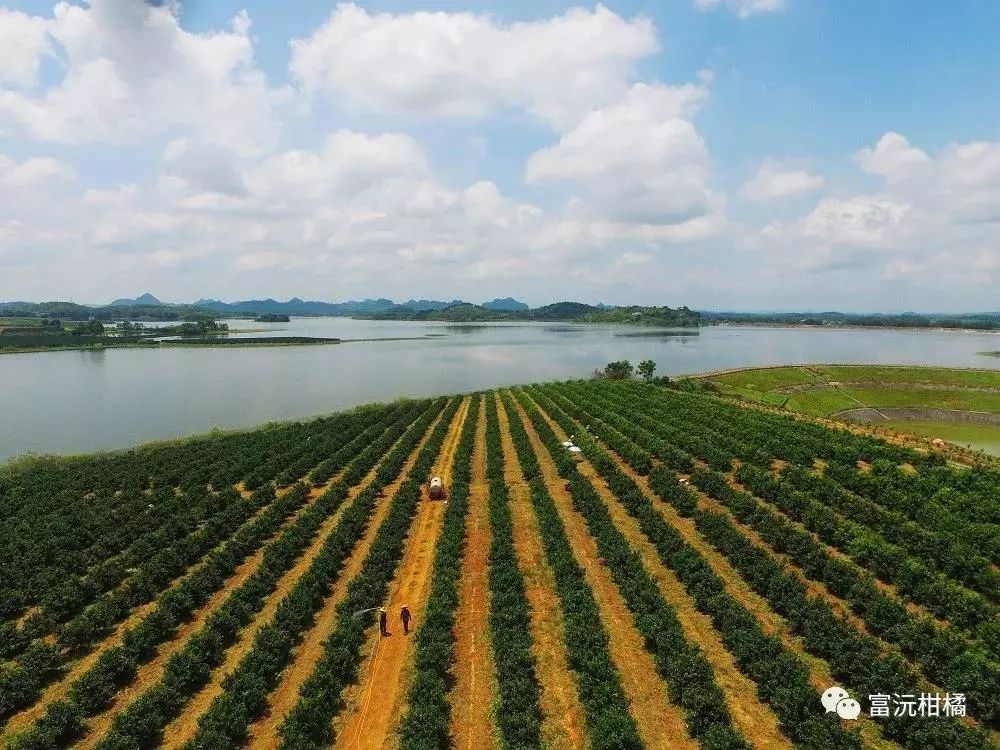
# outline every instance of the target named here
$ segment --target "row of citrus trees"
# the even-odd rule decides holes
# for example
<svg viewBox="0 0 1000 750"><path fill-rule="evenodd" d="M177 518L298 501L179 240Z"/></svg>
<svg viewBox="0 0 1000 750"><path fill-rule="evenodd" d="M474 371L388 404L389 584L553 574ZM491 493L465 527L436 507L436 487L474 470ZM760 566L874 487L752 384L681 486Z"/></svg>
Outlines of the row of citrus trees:
<svg viewBox="0 0 1000 750"><path fill-rule="evenodd" d="M509 417L510 433L521 470L529 485L532 504L537 519L546 560L554 575L555 591L559 600L563 617L563 632L569 664L575 676L586 717L590 746L594 748L642 748L642 743L635 720L629 712L619 673L611 658L609 650L609 636L601 621L598 606L583 570L574 557L566 531L553 500L546 486L538 460L514 403L509 393L503 392L504 407Z"/></svg>
<svg viewBox="0 0 1000 750"><path fill-rule="evenodd" d="M172 547L159 551L144 563L126 584L111 591L60 628L54 641L35 639L16 660L5 667L0 677L0 718L5 718L32 703L42 687L57 675L57 670L74 655L74 649L80 649L109 633L114 625L128 615L132 608L150 600L170 581L203 557L213 548L230 536L268 501L267 495L259 495L245 502L235 491L231 490L218 497L220 510L208 518L194 534L179 541Z"/></svg>
<svg viewBox="0 0 1000 750"><path fill-rule="evenodd" d="M933 570L898 546L888 542L875 530L844 518L823 502L756 467L743 466L736 472L735 478L758 496L767 500L789 517L800 522L830 545L846 552L851 559L886 583L893 584L900 594L952 623L956 627L977 636L994 632L998 608L985 597L962 586L944 574Z"/></svg>
<svg viewBox="0 0 1000 750"><path fill-rule="evenodd" d="M1000 592L1000 576L978 550L1000 551L1000 504L995 496L987 499L976 492L969 494L948 486L971 484L967 476L976 477L986 471L954 471L946 467L926 466L924 458L912 459L921 465L921 472L907 471L886 459L876 460L866 472L858 470L859 454L826 459L823 475L812 472L813 458L800 463L792 477L800 479L799 488L824 492L824 500L835 501L839 513L870 526L908 549L909 553L995 600ZM759 429L745 423L755 415L740 415L738 410L732 417L707 423L703 415L691 416L690 396L681 398L680 404L689 408L678 408L678 394L651 392L649 401L652 412L666 424L682 430L684 436L696 436L706 439L747 463L768 468L775 455L760 451L762 442L779 440L782 446L799 446L808 453L819 450L809 435L801 436L801 423L777 421L764 437ZM926 474L936 477L937 492L919 478ZM831 439L840 443L849 432L831 432ZM861 496L845 492L845 488L860 491ZM712 405L716 408L737 409L730 405ZM816 452L814 458L823 458L822 453Z"/></svg>
<svg viewBox="0 0 1000 750"><path fill-rule="evenodd" d="M930 556L946 557L950 540L916 526L910 533L923 539L937 551L910 557L903 548L888 543L876 533L885 529L890 512L868 500L847 493L826 477L791 466L778 475L757 466L741 465L735 478L826 542L847 552L852 563L837 557L805 531L799 531L771 509L741 516L778 551L790 551L809 576L830 586L834 593L848 600L870 631L900 648L931 680L967 694L976 716L985 724L994 724L1000 711L1000 670L997 666L994 645L997 633L996 608L984 598L925 566ZM885 582L894 583L901 594L949 620L956 628L941 626L930 617L911 614L902 601L883 592L866 572L870 570ZM708 470L694 474L698 485L725 504L744 498L744 493L734 493L721 475ZM652 396L644 400L644 410L653 426L672 417L665 411L655 409ZM825 488L824 498L837 496L832 507L795 488L802 485ZM847 514L859 520L871 520L870 526L844 519L835 510L847 509ZM979 563L969 562L976 570L988 562L979 557ZM967 631L964 638L955 628Z"/></svg>
<svg viewBox="0 0 1000 750"><path fill-rule="evenodd" d="M55 634L59 643L78 649L107 632L130 608L152 599L207 536L199 527L233 506L236 513L253 507L241 503L229 484L210 489L206 484L185 480L180 487L169 483L175 479L161 472L150 475L148 492L134 489L116 492L108 486L84 494L82 489L54 493L63 502L52 510L36 494L47 486L37 475L43 473L42 468L27 472L36 483L28 486L17 485L12 490L18 501L11 515L12 533L0 543L0 554L16 558L17 577L1 576L9 584L0 597L5 603L38 604L20 623L10 618L0 626L0 657L13 658L38 639ZM324 442L340 444L367 426L359 414L350 413L321 422L329 432ZM165 471L155 460L145 467L150 471ZM133 463L139 464L146 453L137 450ZM190 470L198 472L197 460ZM71 542L60 544L66 536Z"/></svg>
<svg viewBox="0 0 1000 750"><path fill-rule="evenodd" d="M8 657L24 645L29 631L32 640L54 633L60 645L79 650L104 636L136 606L152 600L180 571L199 559L199 551L225 530L219 522L227 518L238 521L241 517L258 512L262 503L274 500L267 484L265 491L243 503L232 488L218 492L208 492L202 487L195 498L167 487L168 504L176 506L174 515L162 517L160 526L136 538L128 549L130 557L128 561L116 556L79 576L66 578L63 584L54 586L54 596L60 600L58 612L46 606L12 633ZM374 425L355 419L341 425L334 444L338 449L329 460L341 466L378 435L382 425L399 414L390 408ZM115 584L120 577L125 582L116 588Z"/></svg>
<svg viewBox="0 0 1000 750"><path fill-rule="evenodd" d="M301 557L326 519L336 512L348 496L349 489L378 465L375 480L361 491L346 508L301 577L279 603L273 619L257 631L250 651L226 679L226 691L214 702L199 723L198 735L203 742L225 747L237 728L243 737L252 712L262 712L268 693L264 679L276 680L303 631L311 624L313 617L371 519L382 488L393 481L445 403L438 401L425 410L401 436L389 433L356 456L342 479L323 495L332 499L317 510L315 503L266 550L262 564L244 584L230 593L226 601L169 661L163 678L116 717L108 734L97 746L103 750L157 745L163 729L210 679L213 669L221 663L227 649L275 593L279 580Z"/></svg>
<svg viewBox="0 0 1000 750"><path fill-rule="evenodd" d="M185 508L167 497L178 489L185 498L196 499L209 487L217 492L244 480L250 489L266 484L292 463L283 456L291 450L300 460L309 455L313 466L330 454L330 442L363 428L386 406L361 408L319 420L265 428L249 432L221 434L115 453L64 459L40 459L0 471L0 512L8 523L0 547L0 620L9 623L35 604L52 604L51 614L59 622L59 597L64 597L78 611L74 582L94 567L104 565L120 554L135 557L128 548L169 521L172 513ZM282 456L281 460L262 470L272 456ZM260 482L251 481L251 475L260 476Z"/></svg>
<svg viewBox="0 0 1000 750"><path fill-rule="evenodd" d="M727 507L738 520L755 530L774 551L789 555L809 578L823 583L836 595L844 599L863 621L868 631L897 646L930 679L955 691L966 694L971 713L987 724L995 722L1000 705L1000 671L995 660L952 628L943 627L929 617L912 614L904 603L880 589L867 571L833 554L809 532L798 528L789 520L750 494L731 487L724 476L710 470L696 471L691 480L700 489Z"/></svg>
<svg viewBox="0 0 1000 750"><path fill-rule="evenodd" d="M208 510L195 532L158 549L133 570L123 585L109 591L66 623L54 628L55 640L40 640L46 633L38 633L26 652L0 674L0 719L34 703L43 687L58 675L58 669L77 656L92 648L136 607L154 599L188 568L202 560L207 553L235 533L276 498L273 490L268 486L244 500L233 490L206 494ZM352 441L341 455L343 462L354 455L362 443ZM381 428L363 430L359 438L371 439ZM357 422L354 434L364 426Z"/></svg>
<svg viewBox="0 0 1000 750"><path fill-rule="evenodd" d="M490 599L489 630L497 683L497 704L495 714L504 748L540 747L541 718L540 685L532 652L531 618L524 580L514 546L513 521L510 505L510 490L505 477L505 460L496 399L492 393L486 401L486 452L491 540L489 559L489 577Z"/></svg>
<svg viewBox="0 0 1000 750"><path fill-rule="evenodd" d="M823 475L847 488L934 531L948 534L955 553L951 562L940 564L962 569L956 561L964 553L975 559L984 554L995 563L1000 562L1000 501L994 488L1000 483L1000 471L980 467L958 470L941 464L942 458L937 452L925 455L906 448L882 444L879 451L870 450L875 439L842 430L832 430L785 416L752 412L718 400L659 390L651 393L650 400L664 410L681 441L699 439L743 462L764 466L776 457L809 470L816 459L823 459L826 467ZM619 384L610 384L605 393L624 394ZM721 470L712 461L719 456L718 451L706 454L704 460ZM859 471L858 461L868 462L867 470ZM689 452L701 455L692 445ZM980 572L983 564L976 560Z"/></svg>
<svg viewBox="0 0 1000 750"><path fill-rule="evenodd" d="M402 435L417 432L418 426L408 429L411 422L422 415L430 420L441 406L418 401L399 413L386 413L386 420L369 426L357 436L365 443L350 442L340 455L346 467L340 479L312 503L307 503L308 490L301 485L267 505L265 510L241 528L220 548L213 551L187 576L159 596L152 612L124 633L120 643L102 651L96 663L70 686L68 699L51 704L41 720L19 741L23 747L57 747L83 732L82 721L107 709L118 690L132 681L137 667L153 658L160 647L215 593L223 588L237 567L279 531L283 532L265 547L261 565L244 585L232 592L222 608L240 617L281 570L289 568L324 519L344 501L348 488L360 481ZM186 654L214 643L208 633L223 633L223 640L231 635L226 618L216 613L201 632L207 635L195 639ZM173 671L183 677L186 656L175 655ZM266 487L253 493L253 498L275 498L274 488ZM296 516L290 527L285 522L306 503L308 508Z"/></svg>
<svg viewBox="0 0 1000 750"><path fill-rule="evenodd" d="M906 549L887 541L877 528L860 524L843 517L825 503L795 489L790 483L780 479L771 480L768 470L744 464L737 474L738 478L757 483L759 488L784 511L835 546L843 550L863 567L871 569L881 580L896 586L901 593L916 604L924 606L961 628L971 630L989 640L995 637L997 608L988 598L928 566L926 559L945 556L944 546L954 541L950 535L930 533L939 552L913 555ZM644 400L643 413L635 416L634 423L649 432L677 431L676 416L670 409L658 407L656 395L652 394ZM605 401L619 410L629 405L619 397ZM796 423L788 422L786 442L793 442ZM867 520L870 515L851 511L856 518ZM691 432L697 435L699 428L691 425ZM703 458L694 451L694 457Z"/></svg>
<svg viewBox="0 0 1000 750"><path fill-rule="evenodd" d="M879 640L858 630L847 621L837 616L826 600L808 593L807 585L770 553L752 543L729 515L700 507L696 496L680 482L672 470L657 466L650 474L651 486L660 498L674 506L681 514L691 517L700 533L728 559L753 589L766 599L774 610L785 617L794 630L804 635L806 648L829 662L835 676L863 696L876 693L918 693L925 687L909 664L897 654L885 653ZM990 746L986 733L952 720L918 721L892 718L884 721L884 730L887 735L908 745L935 748L977 748ZM584 407L585 415L608 416L610 409L592 397L595 392L570 388L568 396ZM648 412L648 400L637 390L632 406L625 411L620 401L614 408L624 414L626 423L641 420L640 412ZM628 425L621 433L601 436L607 440L644 441L648 431Z"/></svg>
<svg viewBox="0 0 1000 750"><path fill-rule="evenodd" d="M566 481L574 509L584 517L591 536L595 539L601 559L610 572L661 675L667 683L672 700L684 709L690 735L707 748L749 748L748 742L734 727L724 696L715 679L714 670L699 645L687 641L675 611L664 598L658 586L624 536L617 528L607 507L589 480L581 475L570 452L555 449L560 440L532 402L520 392L518 398L535 431L548 449L561 477Z"/></svg>
<svg viewBox="0 0 1000 750"><path fill-rule="evenodd" d="M1000 485L1000 472L977 468L960 472L944 467L925 468L916 473L901 471L899 466L885 462L874 462L867 472L859 472L854 464L829 464L824 474L846 489L903 515L932 530L950 534L961 540L987 557L995 564L1000 562L1000 505L995 488ZM989 479L995 482L990 489L979 484L976 478ZM968 474L968 487L956 474Z"/></svg>
<svg viewBox="0 0 1000 750"><path fill-rule="evenodd" d="M642 448L622 433L608 426L602 418L603 411L584 396L561 386L530 391L562 427L578 434L577 440L589 460L656 550L661 562L674 572L701 611L710 617L723 642L742 671L757 684L758 695L774 710L784 732L797 746L809 748L861 748L857 734L843 730L836 718L818 711L818 695L809 680L808 667L801 657L786 648L778 637L766 634L758 618L729 593L727 586L698 551L684 540L679 531L660 514L636 482L620 469L616 461L586 432L580 435L579 425L589 425L589 431L620 456L641 452ZM672 497L682 497L666 485L658 488Z"/></svg>
<svg viewBox="0 0 1000 750"><path fill-rule="evenodd" d="M969 540L970 525L962 519L955 519L957 524L947 528L928 528L925 524L926 515L920 503L908 502L901 508L892 508L852 492L836 481L826 468L822 474L795 466L789 466L780 475L794 488L820 499L843 516L876 531L889 542L897 545L930 568L939 570L963 585L982 594L992 601L1000 600L1000 574L993 567L989 558L978 551L983 548ZM985 529L986 524L975 524L1000 541L997 528Z"/></svg>

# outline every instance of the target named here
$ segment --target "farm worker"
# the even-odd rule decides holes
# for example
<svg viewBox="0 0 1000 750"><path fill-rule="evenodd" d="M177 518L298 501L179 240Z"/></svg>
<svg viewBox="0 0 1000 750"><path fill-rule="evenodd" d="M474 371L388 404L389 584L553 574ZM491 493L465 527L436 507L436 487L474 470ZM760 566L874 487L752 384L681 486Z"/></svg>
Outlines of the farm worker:
<svg viewBox="0 0 1000 750"><path fill-rule="evenodd" d="M379 610L379 620L380 636L388 636L387 625L387 611L385 607L381 607Z"/></svg>
<svg viewBox="0 0 1000 750"><path fill-rule="evenodd" d="M409 626L411 615L407 605L404 604L401 609L400 617L403 624L404 630L404 634L408 634L409 630Z"/></svg>

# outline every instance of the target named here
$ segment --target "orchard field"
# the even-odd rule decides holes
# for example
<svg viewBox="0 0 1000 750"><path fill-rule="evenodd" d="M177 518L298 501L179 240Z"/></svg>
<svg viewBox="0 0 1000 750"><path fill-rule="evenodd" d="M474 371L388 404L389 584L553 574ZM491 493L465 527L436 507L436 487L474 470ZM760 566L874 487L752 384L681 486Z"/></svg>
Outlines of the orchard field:
<svg viewBox="0 0 1000 750"><path fill-rule="evenodd" d="M323 418L91 457L27 460L0 470L0 734L9 748L276 748L553 748L763 748L960 750L997 747L1000 725L1000 471L950 465L939 455L700 394L633 382L596 379L365 407ZM961 693L965 715L870 717L871 695L903 697ZM834 684L843 687L864 709L856 721L825 711L819 696ZM443 477L448 502L429 500L430 477ZM404 603L414 616L408 636L398 616ZM389 635L379 634L378 607L387 608ZM581 453L562 447L570 435Z"/></svg>

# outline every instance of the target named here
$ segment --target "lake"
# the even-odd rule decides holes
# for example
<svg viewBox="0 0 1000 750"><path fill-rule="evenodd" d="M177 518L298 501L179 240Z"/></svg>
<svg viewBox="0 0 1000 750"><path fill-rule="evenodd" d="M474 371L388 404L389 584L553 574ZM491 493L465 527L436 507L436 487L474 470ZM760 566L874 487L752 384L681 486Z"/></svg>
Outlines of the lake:
<svg viewBox="0 0 1000 750"><path fill-rule="evenodd" d="M145 441L171 438L211 429L247 427L264 422L313 416L372 401L467 391L512 384L584 377L613 359L655 360L658 374L680 375L741 366L806 363L891 363L1000 368L1000 359L979 356L977 352L1000 349L1000 335L940 331L716 327L688 330L541 323L481 324L369 321L340 318L302 318L283 324L229 321L240 336L298 335L352 339L403 337L411 340L350 342L335 345L244 348L180 348L53 352L0 355L0 460L24 453L73 453L124 447Z"/></svg>

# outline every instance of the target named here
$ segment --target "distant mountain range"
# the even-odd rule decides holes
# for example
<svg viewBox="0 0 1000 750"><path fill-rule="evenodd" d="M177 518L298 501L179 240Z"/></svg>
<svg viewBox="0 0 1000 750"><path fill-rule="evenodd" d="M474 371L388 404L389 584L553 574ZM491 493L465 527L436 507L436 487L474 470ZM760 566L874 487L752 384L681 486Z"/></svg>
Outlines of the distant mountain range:
<svg viewBox="0 0 1000 750"><path fill-rule="evenodd" d="M446 301L419 299L398 304L385 298L331 302L302 300L296 297L286 301L270 299L227 302L203 297L192 304L165 303L148 292L134 298L119 298L109 305L93 306L67 302L0 302L0 316L55 318L63 320L140 321L157 321L196 320L209 317L308 316L344 316L391 320L436 320L456 322L495 321L568 321L679 326L696 326L699 322L699 314L684 307L615 307L602 304L592 305L576 302L560 302L535 308L511 297L497 298L479 305L459 300Z"/></svg>
<svg viewBox="0 0 1000 750"><path fill-rule="evenodd" d="M392 311L418 313L437 311L469 303L457 299L448 301L421 299L413 299L400 303L384 298L345 301L341 302L306 301L296 297L284 302L269 298L261 300L247 300L228 303L215 299L199 299L193 305L224 315L275 313L306 316L375 315ZM483 303L482 307L489 310L502 311L529 310L528 304L509 297ZM120 300L113 304L129 302Z"/></svg>
<svg viewBox="0 0 1000 750"><path fill-rule="evenodd" d="M400 303L384 298L345 301L337 303L318 301L306 301L294 296L285 303L271 298L260 300L246 300L227 303L217 299L205 298L194 301L193 306L210 310L223 314L278 313L305 315L375 314L401 308L405 308L416 312L435 311L471 303L457 299L448 301L421 299L413 299ZM478 306L493 311L526 311L531 309L528 304L509 296L485 302ZM120 298L111 302L109 306L120 307L168 304L147 292L135 298ZM593 307L604 309L606 305L599 303Z"/></svg>
<svg viewBox="0 0 1000 750"><path fill-rule="evenodd" d="M700 314L685 307L680 308L639 306L620 307L598 306L575 302L560 302L535 308L521 307L509 310L509 303L501 300L501 307L460 303L437 309L416 310L404 305L398 305L388 310L359 316L382 320L429 320L453 322L522 321L567 321L593 323L624 324L676 327L697 326L700 321Z"/></svg>
<svg viewBox="0 0 1000 750"><path fill-rule="evenodd" d="M0 317L56 318L66 321L84 321L92 319L103 321L165 321L198 320L207 317L256 317L262 315L314 316L342 316L394 320L436 320L456 322L497 321L566 321L663 326L689 326L718 324L845 327L852 326L925 328L932 327L987 330L1000 330L1000 313L936 313L866 314L834 312L757 312L695 311L682 307L592 305L576 302L560 302L535 308L511 297L497 298L479 305L459 300L448 301L419 299L397 304L390 299L380 298L339 302L309 301L295 297L286 301L271 299L224 302L217 299L200 299L192 304L165 303L147 291L135 298L120 298L108 305L85 305L69 302L0 302Z"/></svg>
<svg viewBox="0 0 1000 750"><path fill-rule="evenodd" d="M285 302L281 302L271 298L260 300L246 300L228 303L212 299L200 299L193 305L224 315L254 315L266 313L281 313L300 316L336 316L373 313L387 310L395 306L394 301L382 298L334 303L319 301L308 301L295 297ZM450 303L440 302L442 307Z"/></svg>

